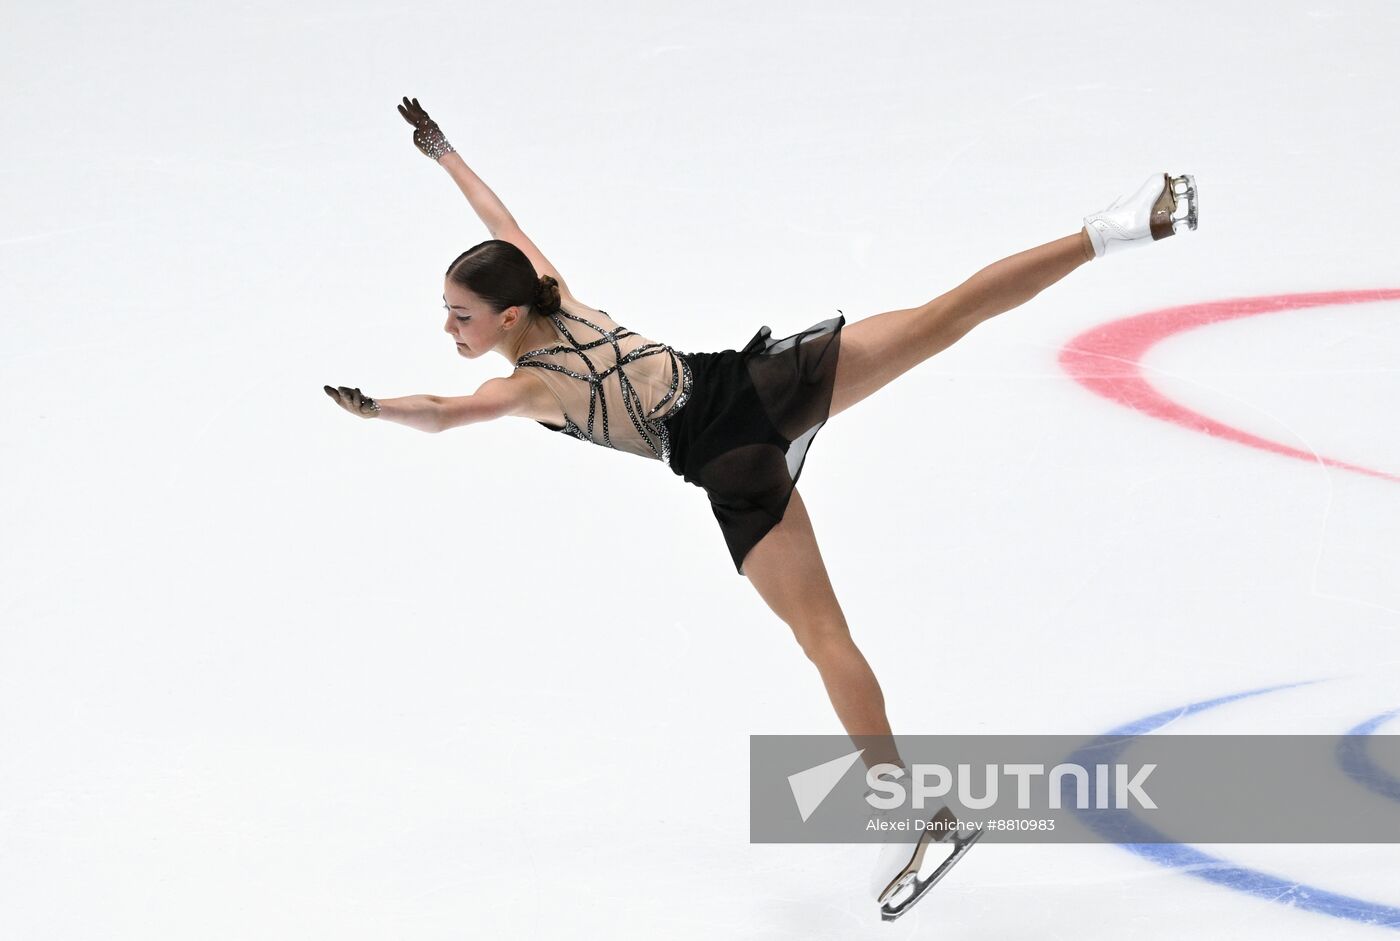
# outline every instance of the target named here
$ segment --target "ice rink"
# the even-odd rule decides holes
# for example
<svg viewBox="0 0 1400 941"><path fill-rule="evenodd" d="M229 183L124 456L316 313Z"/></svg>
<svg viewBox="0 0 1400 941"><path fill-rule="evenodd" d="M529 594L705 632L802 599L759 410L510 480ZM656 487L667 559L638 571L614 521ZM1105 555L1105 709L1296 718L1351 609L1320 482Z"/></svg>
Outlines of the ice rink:
<svg viewBox="0 0 1400 941"><path fill-rule="evenodd" d="M358 386L371 396L464 395L510 367L499 355L464 361L443 331L443 271L458 254L490 236L445 171L417 151L395 104L415 96L587 304L683 352L739 348L764 324L782 337L843 311L848 321L929 301L997 259L1063 236L1153 172L1194 173L1201 195L1200 229L1090 263L829 422L814 442L799 484L852 633L880 679L895 733L1099 733L1148 720L1169 733L1400 733L1400 258L1397 254L1400 8L1385 2L1173 3L407 3L57 4L10 7L0 48L6 108L0 199L4 462L0 464L0 937L17 941L456 938L1368 939L1400 931L1400 845L981 845L902 921L883 925L867 892L869 846L749 843L749 735L842 732L815 668L730 559L705 497L659 463L581 443L517 418L432 435L338 410L321 386Z"/></svg>

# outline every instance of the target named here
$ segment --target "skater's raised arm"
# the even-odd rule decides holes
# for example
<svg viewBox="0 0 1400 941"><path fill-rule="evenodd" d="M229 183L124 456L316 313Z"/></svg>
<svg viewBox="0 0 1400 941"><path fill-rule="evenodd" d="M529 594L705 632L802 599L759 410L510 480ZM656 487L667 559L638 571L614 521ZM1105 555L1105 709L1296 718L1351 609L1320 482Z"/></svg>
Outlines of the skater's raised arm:
<svg viewBox="0 0 1400 941"><path fill-rule="evenodd" d="M404 97L397 108L403 119L414 127L413 142L423 154L446 168L481 220L492 234L514 221L502 202L468 166L447 139L438 125L419 104L417 99Z"/></svg>
<svg viewBox="0 0 1400 941"><path fill-rule="evenodd" d="M573 298L569 288L562 275L520 227L514 218L496 196L465 163L458 153L453 152L445 155L439 162L450 174L487 227L492 237L514 244L529 258L538 275L555 277L562 297Z"/></svg>
<svg viewBox="0 0 1400 941"><path fill-rule="evenodd" d="M498 197L465 162L448 141L437 124L418 103L417 99L405 98L397 108L406 121L414 126L413 141L420 151L447 170L493 238L509 242L522 250L530 260L539 275L550 275L558 282L561 295L567 298L573 297L564 278L523 231L513 216Z"/></svg>
<svg viewBox="0 0 1400 941"><path fill-rule="evenodd" d="M512 216L498 197L465 162L457 152L446 153L438 162L449 174L493 237L499 237L498 233L509 228L518 228Z"/></svg>

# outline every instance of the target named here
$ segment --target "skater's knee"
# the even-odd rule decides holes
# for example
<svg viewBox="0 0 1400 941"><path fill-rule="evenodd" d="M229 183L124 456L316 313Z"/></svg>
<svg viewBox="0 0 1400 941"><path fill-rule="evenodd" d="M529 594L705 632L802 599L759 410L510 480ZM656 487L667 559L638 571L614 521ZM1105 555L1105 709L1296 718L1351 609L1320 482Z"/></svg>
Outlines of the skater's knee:
<svg viewBox="0 0 1400 941"><path fill-rule="evenodd" d="M836 658L848 656L854 645L849 633L848 627L844 619L829 619L804 625L796 631L798 641L807 657L818 665Z"/></svg>

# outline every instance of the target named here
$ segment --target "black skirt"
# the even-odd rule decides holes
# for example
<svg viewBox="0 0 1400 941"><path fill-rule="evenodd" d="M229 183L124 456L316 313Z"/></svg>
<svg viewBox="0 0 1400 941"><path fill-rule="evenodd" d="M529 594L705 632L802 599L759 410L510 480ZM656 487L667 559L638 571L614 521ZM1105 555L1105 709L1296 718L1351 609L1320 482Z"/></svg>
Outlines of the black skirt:
<svg viewBox="0 0 1400 941"><path fill-rule="evenodd" d="M739 575L746 555L783 517L813 439L828 418L845 315L838 316L776 341L764 325L743 349L681 354L692 370L692 391L680 411L666 419L671 449L669 464L673 472L706 491Z"/></svg>

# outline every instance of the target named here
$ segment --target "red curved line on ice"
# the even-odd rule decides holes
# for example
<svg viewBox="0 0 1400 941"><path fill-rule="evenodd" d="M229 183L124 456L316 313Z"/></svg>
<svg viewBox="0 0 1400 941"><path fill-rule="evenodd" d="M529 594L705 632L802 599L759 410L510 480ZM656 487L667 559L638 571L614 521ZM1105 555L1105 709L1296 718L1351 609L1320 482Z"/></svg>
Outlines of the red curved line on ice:
<svg viewBox="0 0 1400 941"><path fill-rule="evenodd" d="M1059 362L1075 379L1095 393L1133 409L1186 428L1272 452L1340 468L1400 483L1400 476L1313 454L1233 428L1173 401L1151 386L1143 373L1142 360L1155 343L1190 329L1248 316L1317 306L1362 303L1400 299L1400 289L1386 289L1277 295L1234 299L1173 307L1121 319L1091 329L1070 340L1060 352Z"/></svg>

